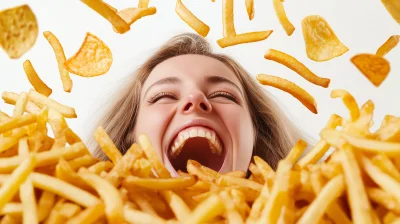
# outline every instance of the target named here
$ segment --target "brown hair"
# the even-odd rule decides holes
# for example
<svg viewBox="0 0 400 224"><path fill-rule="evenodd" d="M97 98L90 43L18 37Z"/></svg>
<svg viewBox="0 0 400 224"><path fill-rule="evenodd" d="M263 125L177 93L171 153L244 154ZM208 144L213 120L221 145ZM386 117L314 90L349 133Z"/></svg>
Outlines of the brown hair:
<svg viewBox="0 0 400 224"><path fill-rule="evenodd" d="M248 72L229 56L213 53L210 44L202 37L196 34L189 33L185 33L173 37L168 41L140 66L134 75L129 77L127 81L124 83L125 87L116 95L116 102L95 127L102 126L112 139L119 150L123 153L135 142L133 131L135 125L140 103L140 94L144 83L152 70L160 63L170 58L181 55L190 54L202 55L214 58L222 62L227 66L234 71L245 91L245 97L248 103L249 108L255 132L255 142L253 150L253 155L257 155L266 161L274 168L276 168L278 161L284 157L295 143L300 138L300 134L293 124L292 124L271 97L264 89ZM92 139L93 148L96 148L93 152L94 156L105 159L106 157L99 147Z"/></svg>

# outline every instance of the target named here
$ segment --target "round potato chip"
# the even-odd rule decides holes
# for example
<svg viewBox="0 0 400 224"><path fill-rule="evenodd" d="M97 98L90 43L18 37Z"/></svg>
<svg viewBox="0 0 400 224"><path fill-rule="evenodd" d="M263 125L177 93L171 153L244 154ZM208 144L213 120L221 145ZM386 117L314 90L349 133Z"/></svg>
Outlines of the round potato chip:
<svg viewBox="0 0 400 224"><path fill-rule="evenodd" d="M302 21L302 30L306 48L307 55L310 59L318 62L330 60L331 59L340 56L349 50L338 38L330 26L325 19L318 15L312 15L305 17Z"/></svg>
<svg viewBox="0 0 400 224"><path fill-rule="evenodd" d="M31 9L28 5L23 5L7 9L0 12L0 44L10 58L15 59L19 58L30 49L35 44L38 34L38 24L35 16Z"/></svg>
<svg viewBox="0 0 400 224"><path fill-rule="evenodd" d="M92 77L102 75L109 71L113 61L112 53L111 52L107 45L96 36L88 32L86 35L85 39L77 53L67 60L64 64L65 68L71 73L84 77Z"/></svg>
<svg viewBox="0 0 400 224"><path fill-rule="evenodd" d="M363 73L365 77L369 79L369 81L377 87L385 80L390 71L390 64L385 58L372 54L359 54L351 58L351 62Z"/></svg>

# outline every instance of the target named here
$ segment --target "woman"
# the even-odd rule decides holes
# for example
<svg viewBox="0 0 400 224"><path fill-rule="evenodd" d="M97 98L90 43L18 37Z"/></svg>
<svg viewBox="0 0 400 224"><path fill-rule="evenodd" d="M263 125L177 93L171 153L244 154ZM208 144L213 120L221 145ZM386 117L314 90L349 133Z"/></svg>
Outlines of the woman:
<svg viewBox="0 0 400 224"><path fill-rule="evenodd" d="M172 175L176 176L178 170L185 170L187 160L191 159L222 173L237 170L247 171L253 156L257 155L266 161L274 168L300 137L299 133L259 84L237 62L225 55L213 53L208 42L199 35L185 33L174 37L167 42L146 61L126 83L124 89L117 94L116 102L96 127L102 125L122 153L126 151L140 134L147 134L160 158ZM105 158L105 156L97 145L94 156Z"/></svg>

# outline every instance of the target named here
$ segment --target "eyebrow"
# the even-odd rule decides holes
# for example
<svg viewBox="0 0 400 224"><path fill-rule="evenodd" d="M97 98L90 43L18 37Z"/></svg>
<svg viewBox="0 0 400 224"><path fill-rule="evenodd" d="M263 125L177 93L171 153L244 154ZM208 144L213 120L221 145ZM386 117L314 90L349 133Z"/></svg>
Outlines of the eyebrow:
<svg viewBox="0 0 400 224"><path fill-rule="evenodd" d="M144 99L146 95L149 90L153 87L157 85L166 84L177 84L181 83L181 80L179 78L175 77L168 77L161 79L157 81L151 85L147 89L144 95Z"/></svg>
<svg viewBox="0 0 400 224"><path fill-rule="evenodd" d="M226 83L233 86L234 87L239 91L242 96L243 96L242 90L233 82L226 78L219 76L207 76L206 78L206 82L208 83L215 84L222 83Z"/></svg>

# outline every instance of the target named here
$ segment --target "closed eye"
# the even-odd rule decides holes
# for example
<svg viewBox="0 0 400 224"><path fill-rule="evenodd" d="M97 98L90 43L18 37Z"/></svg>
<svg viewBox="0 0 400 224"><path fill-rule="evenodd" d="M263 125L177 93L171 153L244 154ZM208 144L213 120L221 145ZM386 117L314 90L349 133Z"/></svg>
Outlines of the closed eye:
<svg viewBox="0 0 400 224"><path fill-rule="evenodd" d="M162 92L160 93L159 93L155 95L148 100L148 103L152 104L155 103L160 100L164 98L167 98L175 100L179 98L174 94L169 92Z"/></svg>
<svg viewBox="0 0 400 224"><path fill-rule="evenodd" d="M208 97L210 98L223 97L232 101L236 103L239 103L239 100L233 95L227 92L223 91L218 91L213 93Z"/></svg>

